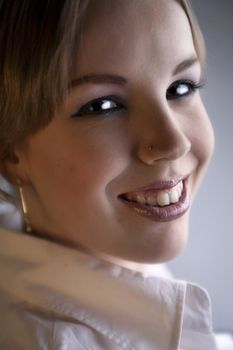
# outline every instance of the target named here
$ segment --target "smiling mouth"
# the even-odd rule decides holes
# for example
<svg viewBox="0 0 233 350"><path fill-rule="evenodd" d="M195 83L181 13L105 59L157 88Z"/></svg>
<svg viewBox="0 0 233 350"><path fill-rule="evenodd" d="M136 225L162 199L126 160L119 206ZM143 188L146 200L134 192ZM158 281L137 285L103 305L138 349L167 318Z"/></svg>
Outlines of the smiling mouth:
<svg viewBox="0 0 233 350"><path fill-rule="evenodd" d="M119 199L131 209L138 214L148 218L155 221L169 221L178 218L184 214L188 210L189 206L188 182L188 178L181 180L175 184L170 181L156 184L150 188L143 190L136 191L123 194L119 196Z"/></svg>

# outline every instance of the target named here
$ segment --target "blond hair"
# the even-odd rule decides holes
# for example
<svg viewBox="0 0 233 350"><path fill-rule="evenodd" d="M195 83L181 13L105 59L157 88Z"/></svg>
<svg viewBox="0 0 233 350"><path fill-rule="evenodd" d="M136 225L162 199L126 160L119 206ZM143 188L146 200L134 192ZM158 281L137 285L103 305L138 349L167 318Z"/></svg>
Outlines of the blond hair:
<svg viewBox="0 0 233 350"><path fill-rule="evenodd" d="M74 50L80 35L82 18L84 11L90 0L42 0L38 2L23 0L1 0L0 5L0 97L0 168L5 159L11 158L14 145L47 125L53 117L58 101L62 100L68 89L70 70ZM181 5L186 13L191 27L194 42L199 59L203 68L205 60L205 48L203 38L196 19L187 0L177 0Z"/></svg>

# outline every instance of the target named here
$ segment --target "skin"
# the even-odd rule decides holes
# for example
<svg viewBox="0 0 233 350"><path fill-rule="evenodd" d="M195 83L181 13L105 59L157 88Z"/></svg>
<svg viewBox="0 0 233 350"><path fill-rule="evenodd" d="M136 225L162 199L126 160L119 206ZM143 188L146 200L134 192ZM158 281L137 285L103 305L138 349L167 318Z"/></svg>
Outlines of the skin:
<svg viewBox="0 0 233 350"><path fill-rule="evenodd" d="M198 84L201 78L201 70L198 61L189 67L180 67L179 72L173 72L181 63L196 56L195 50L187 17L178 3L174 1L142 0L123 1L98 1L92 2L84 21L82 41L74 58L72 73L73 86L66 100L59 106L51 123L14 149L18 159L18 164L8 164L8 172L13 179L21 178L30 220L34 229L66 244L86 249L98 255L143 263L162 262L170 259L179 254L184 247L187 239L189 211L178 219L165 222L156 222L136 214L117 198L120 194L138 189L156 181L173 179L177 176L189 175L188 189L192 202L211 156L214 142L212 129L198 91L171 101L165 97L167 90L172 83L181 79L189 79ZM82 106L92 100L107 95L113 95L125 106L111 113L94 115L70 116L77 112ZM90 81L78 84L77 79L90 74L108 74L122 76L122 80L116 82ZM149 150L148 145L153 145L153 149Z"/></svg>

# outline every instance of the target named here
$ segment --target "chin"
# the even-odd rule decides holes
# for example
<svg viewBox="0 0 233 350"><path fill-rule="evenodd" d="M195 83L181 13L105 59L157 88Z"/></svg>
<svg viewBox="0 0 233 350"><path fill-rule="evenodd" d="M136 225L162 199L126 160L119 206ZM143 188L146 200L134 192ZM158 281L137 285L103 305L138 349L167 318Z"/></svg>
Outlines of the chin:
<svg viewBox="0 0 233 350"><path fill-rule="evenodd" d="M135 241L128 251L122 252L124 251L119 252L118 256L129 261L146 264L164 263L169 261L175 258L180 255L185 248L187 244L188 238L188 213L182 218L177 219L176 222L165 223L160 225L160 229L147 235L145 234L142 239L140 243Z"/></svg>
<svg viewBox="0 0 233 350"><path fill-rule="evenodd" d="M141 254L136 256L131 255L127 257L127 260L137 263L146 264L156 264L165 263L172 260L181 254L184 249L185 249L186 245L186 243L182 242L182 244L170 245L165 247L161 247L159 251L156 249L152 251L148 252L148 251L144 252L144 255L141 251Z"/></svg>

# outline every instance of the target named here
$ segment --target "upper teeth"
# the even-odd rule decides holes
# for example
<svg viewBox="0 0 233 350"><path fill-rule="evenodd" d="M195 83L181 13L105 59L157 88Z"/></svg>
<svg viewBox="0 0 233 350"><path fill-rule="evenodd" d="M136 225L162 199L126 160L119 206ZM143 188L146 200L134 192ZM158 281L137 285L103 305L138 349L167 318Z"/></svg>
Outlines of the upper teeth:
<svg viewBox="0 0 233 350"><path fill-rule="evenodd" d="M154 194L148 191L148 195L147 193L143 194L130 194L126 195L126 197L129 201L133 201L138 203L141 204L146 204L152 206L156 206L156 205L160 206L164 206L176 203L178 202L181 196L183 189L183 183L181 180L177 185L172 188L168 190L161 190L161 191Z"/></svg>

